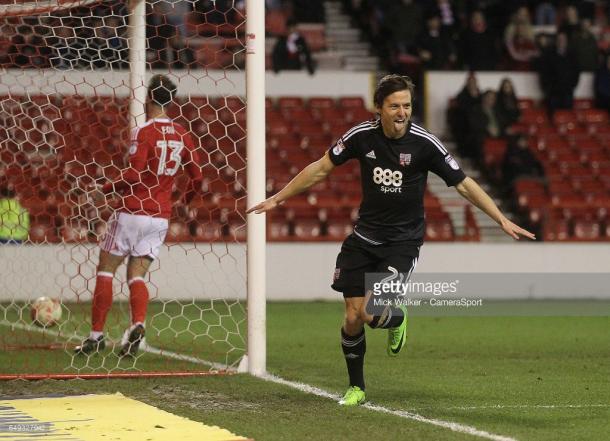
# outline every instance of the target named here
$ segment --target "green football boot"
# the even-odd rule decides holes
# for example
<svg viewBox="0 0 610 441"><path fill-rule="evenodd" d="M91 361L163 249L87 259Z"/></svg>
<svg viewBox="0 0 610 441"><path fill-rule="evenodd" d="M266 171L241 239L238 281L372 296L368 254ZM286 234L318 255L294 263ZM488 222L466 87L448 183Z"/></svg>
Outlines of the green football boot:
<svg viewBox="0 0 610 441"><path fill-rule="evenodd" d="M347 391L343 397L339 402L340 405L347 406L357 406L364 403L366 399L364 391L357 386L350 386Z"/></svg>
<svg viewBox="0 0 610 441"><path fill-rule="evenodd" d="M405 305L401 305L397 307L402 310L404 315L403 321L399 327L388 329L388 339L387 352L389 356L393 357L397 356L404 346L406 342L407 336L406 332L407 330L408 318L407 309Z"/></svg>

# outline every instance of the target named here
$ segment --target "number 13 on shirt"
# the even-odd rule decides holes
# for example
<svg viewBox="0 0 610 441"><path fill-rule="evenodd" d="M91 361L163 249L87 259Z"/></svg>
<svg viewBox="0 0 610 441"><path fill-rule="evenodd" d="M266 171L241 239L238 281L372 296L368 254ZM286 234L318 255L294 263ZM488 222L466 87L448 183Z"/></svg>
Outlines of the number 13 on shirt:
<svg viewBox="0 0 610 441"><path fill-rule="evenodd" d="M174 176L181 165L181 153L184 146L183 142L174 140L158 140L155 146L161 149L158 168L157 175L161 175ZM168 164L173 161L175 163L170 169ZM168 158L168 149L170 150L169 159Z"/></svg>

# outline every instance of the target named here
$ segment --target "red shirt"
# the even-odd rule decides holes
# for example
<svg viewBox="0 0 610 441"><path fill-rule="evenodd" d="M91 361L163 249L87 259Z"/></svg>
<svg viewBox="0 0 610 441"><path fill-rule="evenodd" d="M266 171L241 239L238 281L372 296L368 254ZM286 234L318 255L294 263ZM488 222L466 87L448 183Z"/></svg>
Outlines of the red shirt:
<svg viewBox="0 0 610 441"><path fill-rule="evenodd" d="M102 191L106 193L112 191L123 193L123 201L117 210L133 214L167 218L171 217L172 205L171 195L176 175L179 169L184 167L190 178L190 188L186 197L188 204L201 185L202 176L200 161L191 136L182 126L167 119L153 119L133 131L129 153L129 167L121 172L121 176L117 181L104 185Z"/></svg>

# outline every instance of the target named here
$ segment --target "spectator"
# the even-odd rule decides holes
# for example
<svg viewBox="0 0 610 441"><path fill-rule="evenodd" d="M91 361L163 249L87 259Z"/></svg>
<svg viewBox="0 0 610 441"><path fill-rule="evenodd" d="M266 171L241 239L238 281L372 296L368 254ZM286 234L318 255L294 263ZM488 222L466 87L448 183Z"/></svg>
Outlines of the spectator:
<svg viewBox="0 0 610 441"><path fill-rule="evenodd" d="M508 145L503 161L502 168L502 178L506 191L511 189L516 179L523 177L542 177L544 174L542 165L534 155L529 148L527 136L519 135L510 139Z"/></svg>
<svg viewBox="0 0 610 441"><path fill-rule="evenodd" d="M468 138L465 156L476 159L481 158L482 147L484 140L489 137L498 138L504 135L505 130L505 126L496 111L497 93L492 90L487 90L482 95L480 104L471 108L468 117L468 125L470 132Z"/></svg>
<svg viewBox="0 0 610 441"><path fill-rule="evenodd" d="M579 80L579 73L576 59L574 55L568 48L568 39L566 33L558 33L555 47L551 46L542 50L541 55L537 61L537 68L541 87L543 91L549 112L552 115L556 109L570 109L573 105L573 94Z"/></svg>
<svg viewBox="0 0 610 441"><path fill-rule="evenodd" d="M417 44L418 54L425 69L435 70L451 68L456 62L457 56L450 35L442 30L440 16L435 14L428 17L426 21L426 30L419 36Z"/></svg>
<svg viewBox="0 0 610 441"><path fill-rule="evenodd" d="M470 20L470 27L461 35L462 53L462 57L467 68L474 71L485 70L494 70L496 67L496 46L494 36L487 26L485 17L481 11L476 11L472 13Z"/></svg>
<svg viewBox="0 0 610 441"><path fill-rule="evenodd" d="M168 23L168 19L164 16L164 12L167 8L168 4L166 3L162 5L160 1L151 6L151 11L146 15L147 25L147 37L148 43L147 60L150 64L150 68L156 68L165 69L171 64L173 52L168 43L178 34L177 29L174 25Z"/></svg>
<svg viewBox="0 0 610 441"><path fill-rule="evenodd" d="M462 155L466 155L469 149L467 144L469 131L468 118L469 111L480 103L480 91L475 73L471 72L467 77L465 85L457 96L454 103L450 108L448 114L448 120L451 131L457 145L458 149Z"/></svg>
<svg viewBox="0 0 610 441"><path fill-rule="evenodd" d="M77 61L77 54L75 50L72 50L71 45L73 45L75 40L75 32L73 28L61 25L54 28L55 37L51 39L51 44L53 48L53 54L51 58L51 62L52 66L58 69L71 69L76 67Z"/></svg>
<svg viewBox="0 0 610 441"><path fill-rule="evenodd" d="M610 55L605 55L603 62L596 70L594 80L594 84L595 106L610 111Z"/></svg>
<svg viewBox="0 0 610 441"><path fill-rule="evenodd" d="M323 0L292 0L293 10L294 17L296 21L305 23L323 23L325 18Z"/></svg>
<svg viewBox="0 0 610 441"><path fill-rule="evenodd" d="M569 40L571 40L573 34L579 30L580 26L578 9L573 5L569 5L565 11L565 16L558 28L557 33L565 33Z"/></svg>
<svg viewBox="0 0 610 441"><path fill-rule="evenodd" d="M518 100L515 94L513 82L508 78L503 78L500 85L497 97L496 112L503 125L507 127L517 122L520 116L520 112Z"/></svg>
<svg viewBox="0 0 610 441"><path fill-rule="evenodd" d="M8 49L8 58L15 67L28 67L43 68L48 66L48 60L51 50L46 46L45 42L40 36L36 34L31 26L24 25L17 28L17 34L12 39L12 44Z"/></svg>
<svg viewBox="0 0 610 441"><path fill-rule="evenodd" d="M583 71L592 72L596 70L598 63L598 50L597 41L591 30L591 25L589 20L582 20L577 31L574 32L570 41L570 49L575 55L578 70L582 72Z"/></svg>
<svg viewBox="0 0 610 441"><path fill-rule="evenodd" d="M526 7L520 7L513 15L510 22L505 29L504 38L505 45L510 59L509 70L529 70L530 66L530 61L535 58L538 54L535 42L534 33L530 18L529 12Z"/></svg>
<svg viewBox="0 0 610 441"><path fill-rule="evenodd" d="M100 21L94 31L96 38L92 39L91 46L93 65L100 68L122 68L127 67L128 50L126 38L123 35L125 28L118 17L113 16Z"/></svg>
<svg viewBox="0 0 610 441"><path fill-rule="evenodd" d="M457 17L450 0L436 0L436 4L433 13L437 13L441 19L442 32L448 35L452 38L456 37L455 36L457 25L456 21Z"/></svg>
<svg viewBox="0 0 610 441"><path fill-rule="evenodd" d="M292 20L288 20L287 25L287 35L279 38L273 50L272 58L273 62L273 70L277 73L283 70L300 70L305 66L310 74L314 74L314 68L313 63L309 49L304 37L300 35L296 28L296 23Z"/></svg>
<svg viewBox="0 0 610 441"><path fill-rule="evenodd" d="M391 3L385 12L385 26L387 26L391 34L397 49L400 54L413 53L413 46L415 45L416 39L422 28L423 13L421 8L415 0L399 0Z"/></svg>
<svg viewBox="0 0 610 441"><path fill-rule="evenodd" d="M19 244L28 238L30 222L28 211L21 205L16 197L13 189L9 185L0 187L0 244Z"/></svg>

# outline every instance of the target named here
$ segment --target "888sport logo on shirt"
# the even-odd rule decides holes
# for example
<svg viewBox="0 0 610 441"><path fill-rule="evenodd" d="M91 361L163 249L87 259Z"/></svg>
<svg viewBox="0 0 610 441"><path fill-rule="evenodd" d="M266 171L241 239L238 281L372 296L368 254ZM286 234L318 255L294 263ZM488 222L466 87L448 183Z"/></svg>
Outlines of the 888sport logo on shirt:
<svg viewBox="0 0 610 441"><path fill-rule="evenodd" d="M401 187L403 180L403 175L401 171L397 170L385 169L381 167L375 167L373 170L373 182L381 186L380 190L384 193L401 193L402 189Z"/></svg>

